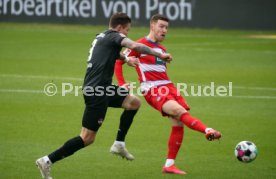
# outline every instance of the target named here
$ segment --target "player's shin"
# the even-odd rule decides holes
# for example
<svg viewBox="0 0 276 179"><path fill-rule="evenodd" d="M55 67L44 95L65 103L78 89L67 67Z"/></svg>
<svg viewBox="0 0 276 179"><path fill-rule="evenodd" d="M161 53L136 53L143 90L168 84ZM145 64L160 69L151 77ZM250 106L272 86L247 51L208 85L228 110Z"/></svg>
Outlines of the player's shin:
<svg viewBox="0 0 276 179"><path fill-rule="evenodd" d="M118 131L116 139L116 141L125 141L125 138L130 127L133 121L133 119L136 114L138 110L124 110L124 111L121 116L120 118L120 122Z"/></svg>
<svg viewBox="0 0 276 179"><path fill-rule="evenodd" d="M49 158L52 163L56 163L55 162L60 160L71 155L85 146L83 141L81 137L79 136L77 136L67 141L63 146L52 153L48 155Z"/></svg>
<svg viewBox="0 0 276 179"><path fill-rule="evenodd" d="M190 128L197 131L204 133L205 133L205 129L207 128L205 124L204 124L199 120L193 117L187 112L183 114L182 114L180 118L180 119L184 124L185 125Z"/></svg>
<svg viewBox="0 0 276 179"><path fill-rule="evenodd" d="M168 154L167 159L165 165L165 167L169 167L173 165L174 165L174 160L175 160L182 143L184 134L184 128L181 126L173 126L172 129L168 143Z"/></svg>

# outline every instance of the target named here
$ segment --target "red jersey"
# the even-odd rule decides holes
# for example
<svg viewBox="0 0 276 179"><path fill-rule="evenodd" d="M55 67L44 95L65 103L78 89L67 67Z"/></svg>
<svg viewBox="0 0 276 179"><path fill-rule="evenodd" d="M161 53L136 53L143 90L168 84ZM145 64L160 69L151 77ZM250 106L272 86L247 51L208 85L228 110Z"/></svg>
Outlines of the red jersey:
<svg viewBox="0 0 276 179"><path fill-rule="evenodd" d="M127 56L134 56L140 59L140 65L136 67L136 70L138 74L140 83L141 83L141 90L143 91L147 91L151 88L153 87L167 84L172 83L169 79L169 78L166 71L167 69L166 63L159 58L154 56L149 55L140 53L130 49L126 49L123 53ZM159 43L152 42L151 40L146 37L145 37L138 40L136 41L154 49L155 50L162 53L166 53L166 50L164 46L163 46ZM125 62L121 60L117 60L116 62L115 69L115 74L119 84L120 85L126 84L122 73L122 66Z"/></svg>

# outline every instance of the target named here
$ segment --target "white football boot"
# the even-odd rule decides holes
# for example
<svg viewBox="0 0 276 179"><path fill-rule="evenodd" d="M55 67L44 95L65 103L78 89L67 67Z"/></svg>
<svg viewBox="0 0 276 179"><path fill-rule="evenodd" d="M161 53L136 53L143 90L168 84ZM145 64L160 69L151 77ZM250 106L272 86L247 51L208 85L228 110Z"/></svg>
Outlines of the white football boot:
<svg viewBox="0 0 276 179"><path fill-rule="evenodd" d="M128 151L125 146L124 146L121 144L113 142L115 143L111 146L110 151L113 154L121 156L122 158L126 158L128 160L134 160L134 156L128 152Z"/></svg>
<svg viewBox="0 0 276 179"><path fill-rule="evenodd" d="M54 179L50 176L51 164L51 163L49 159L47 160L48 157L43 157L41 158L40 158L36 160L36 164L38 168L39 169L41 174L44 179Z"/></svg>

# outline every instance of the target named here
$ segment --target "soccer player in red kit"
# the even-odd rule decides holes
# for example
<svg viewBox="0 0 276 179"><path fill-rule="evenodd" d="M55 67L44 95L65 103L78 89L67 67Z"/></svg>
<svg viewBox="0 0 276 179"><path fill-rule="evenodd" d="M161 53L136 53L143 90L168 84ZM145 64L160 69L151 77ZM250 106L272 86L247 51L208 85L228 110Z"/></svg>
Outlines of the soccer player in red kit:
<svg viewBox="0 0 276 179"><path fill-rule="evenodd" d="M183 139L184 133L184 125L192 129L205 134L206 138L210 141L221 138L221 133L213 129L208 127L198 119L193 117L188 113L189 107L174 85L169 78L166 71L167 67L165 62L158 58L150 55L142 54L136 51L127 48L124 52L126 56L139 58L140 64L135 68L138 74L142 92L146 100L152 107L161 112L162 116L168 116L172 123L172 128L168 143L168 150L167 159L162 170L163 173L182 174L186 174L186 172L179 169L175 166L175 160ZM150 32L147 36L140 39L137 42L141 43L150 47L161 53L166 53L166 48L160 44L164 39L168 30L168 20L164 15L155 14L150 21ZM125 62L121 60L116 60L115 71L116 77L120 86L128 87L128 85L123 78L122 66Z"/></svg>

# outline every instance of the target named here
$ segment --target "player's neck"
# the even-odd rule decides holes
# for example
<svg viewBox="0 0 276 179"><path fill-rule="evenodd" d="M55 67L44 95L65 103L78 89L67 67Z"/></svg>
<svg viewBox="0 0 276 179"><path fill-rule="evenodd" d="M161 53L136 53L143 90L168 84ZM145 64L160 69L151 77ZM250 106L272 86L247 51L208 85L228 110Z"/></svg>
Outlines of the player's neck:
<svg viewBox="0 0 276 179"><path fill-rule="evenodd" d="M154 43L159 43L159 42L153 35L149 34L146 36L147 39Z"/></svg>

